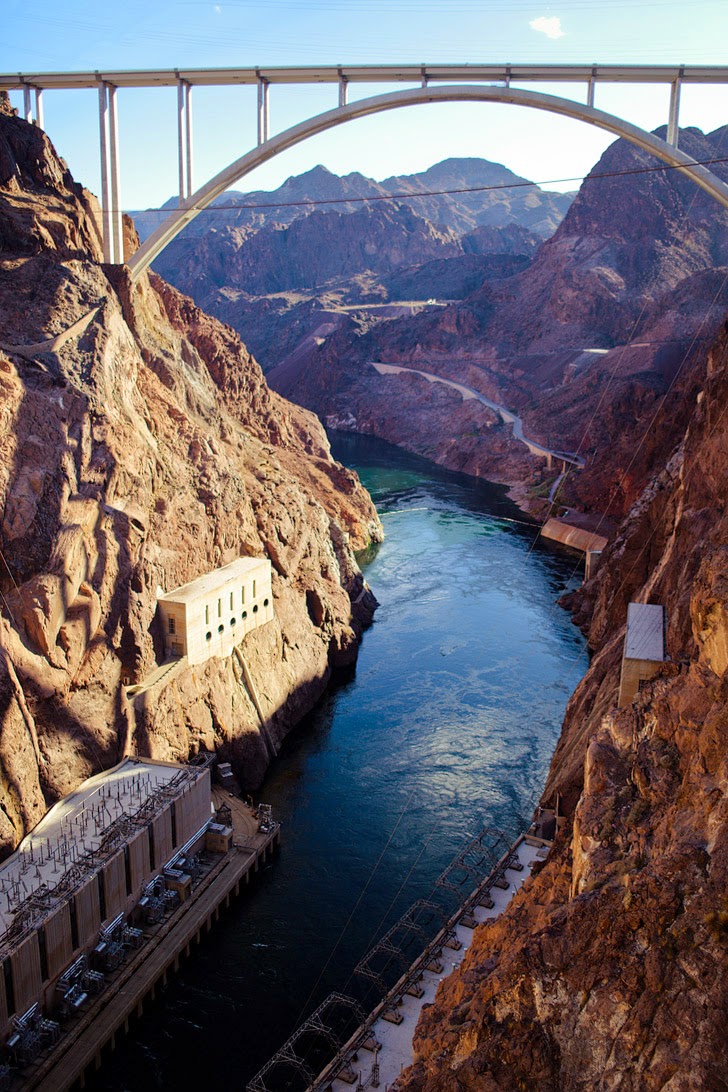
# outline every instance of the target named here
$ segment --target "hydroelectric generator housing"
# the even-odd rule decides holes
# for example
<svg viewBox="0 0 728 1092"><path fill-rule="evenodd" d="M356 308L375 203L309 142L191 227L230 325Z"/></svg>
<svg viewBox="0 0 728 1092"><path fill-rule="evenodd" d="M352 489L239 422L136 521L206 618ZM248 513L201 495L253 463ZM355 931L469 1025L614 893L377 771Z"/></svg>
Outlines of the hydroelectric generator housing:
<svg viewBox="0 0 728 1092"><path fill-rule="evenodd" d="M167 656L186 657L189 664L199 664L214 656L227 658L247 633L271 620L274 615L272 596L272 572L270 560L263 558L243 557L157 597Z"/></svg>
<svg viewBox="0 0 728 1092"><path fill-rule="evenodd" d="M156 882L161 900L186 898L181 858L204 849L208 836L217 837L221 828L212 823L210 768L128 758L116 766L89 779L54 806L0 868L0 1041L12 1049L20 1018L36 1005L39 1015L54 1015L65 1006L77 1005L102 982L104 969L113 969L115 949L141 943L142 932L134 925L143 923L150 900L149 887ZM81 960L85 975L68 974Z"/></svg>

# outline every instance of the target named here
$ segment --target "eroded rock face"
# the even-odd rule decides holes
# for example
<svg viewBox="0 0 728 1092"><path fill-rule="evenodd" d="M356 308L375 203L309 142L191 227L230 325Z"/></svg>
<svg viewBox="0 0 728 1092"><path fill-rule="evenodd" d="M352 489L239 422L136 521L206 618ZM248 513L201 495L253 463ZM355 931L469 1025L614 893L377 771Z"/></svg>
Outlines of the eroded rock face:
<svg viewBox="0 0 728 1092"><path fill-rule="evenodd" d="M0 848L9 849L50 805L87 775L132 753L183 760L204 746L232 760L244 785L255 786L285 734L322 694L334 666L353 661L362 629L376 604L364 583L353 552L382 537L376 512L355 474L332 461L324 432L315 417L268 390L259 367L232 330L211 319L156 277L132 287L125 270L100 265L95 201L74 184L43 133L4 110L0 112L0 532L2 548L0 658ZM147 690L142 685L163 657L155 613L158 588L168 590L242 555L269 556L273 566L274 621L248 635L240 647L262 705L263 724L247 690L238 656L191 668L183 663ZM85 332L50 350L43 345L88 313L95 312ZM314 593L322 606L314 619L306 603Z"/></svg>
<svg viewBox="0 0 728 1092"><path fill-rule="evenodd" d="M728 717L726 543L728 536L725 498L728 487L728 324L702 364L700 397L692 400L687 425L672 436L673 449L663 448L664 471L636 501L604 556L599 573L582 594L593 610L590 637L595 653L588 672L572 698L552 764L544 801L560 793L567 820L550 858L495 923L478 927L460 970L442 983L435 1004L423 1013L416 1037L416 1064L396 1083L401 1092L457 1090L698 1090L723 1088L728 1067L728 897ZM666 605L669 661L630 707L616 709L627 600L636 598Z"/></svg>
<svg viewBox="0 0 728 1092"><path fill-rule="evenodd" d="M403 266L458 255L462 248L453 232L440 230L405 206L390 205L349 213L315 211L285 227L278 225L263 228L253 235L234 228L213 231L198 239L179 242L166 257L163 253L154 268L175 283L184 285L198 300L211 287L241 290L252 296L310 288L367 271L387 275Z"/></svg>

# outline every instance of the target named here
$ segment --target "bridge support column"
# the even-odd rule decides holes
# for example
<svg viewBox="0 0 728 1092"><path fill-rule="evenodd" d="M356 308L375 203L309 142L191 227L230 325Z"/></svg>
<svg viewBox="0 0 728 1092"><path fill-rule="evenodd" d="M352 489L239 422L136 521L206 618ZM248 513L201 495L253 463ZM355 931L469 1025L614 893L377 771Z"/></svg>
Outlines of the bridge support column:
<svg viewBox="0 0 728 1092"><path fill-rule="evenodd" d="M123 238L120 193L118 140L118 124L116 104L116 89L102 81L99 87L99 120L100 130L102 218L104 257L105 263L118 264L123 263Z"/></svg>
<svg viewBox="0 0 728 1092"><path fill-rule="evenodd" d="M588 82L587 95L587 107L593 108L594 106L596 75L594 68L592 71L592 76Z"/></svg>
<svg viewBox="0 0 728 1092"><path fill-rule="evenodd" d="M184 82L178 79L177 88L177 107L178 163L179 203L181 208L186 196L186 171L185 167L186 157L186 140L185 109Z"/></svg>
<svg viewBox="0 0 728 1092"><path fill-rule="evenodd" d="M193 133L192 110L192 88L189 83L185 83L184 91L185 105L186 149L186 184L188 197L194 192L193 177Z"/></svg>
<svg viewBox="0 0 728 1092"><path fill-rule="evenodd" d="M111 175L110 179L112 223L113 256L112 261L118 264L122 264L124 260L123 245L123 221L121 204L118 125L118 117L116 99L117 88L109 85L108 90L109 112L109 144Z"/></svg>
<svg viewBox="0 0 728 1092"><path fill-rule="evenodd" d="M348 80L341 73L341 69L339 69L339 107L343 107L347 105L348 101Z"/></svg>
<svg viewBox="0 0 728 1092"><path fill-rule="evenodd" d="M42 89L37 87L33 88L27 84L23 84L23 117L29 123L34 123L43 129L44 125L42 97ZM35 112L33 109L33 100L32 91L34 92L35 106Z"/></svg>
<svg viewBox="0 0 728 1092"><path fill-rule="evenodd" d="M269 84L267 80L259 76L258 79L258 146L268 141L269 136Z"/></svg>
<svg viewBox="0 0 728 1092"><path fill-rule="evenodd" d="M553 466L553 460L551 452L547 452L547 470L551 470Z"/></svg>
<svg viewBox="0 0 728 1092"><path fill-rule="evenodd" d="M671 85L669 116L667 131L667 143L675 147L678 147L678 139L679 129L678 125L681 84L681 79L678 77Z"/></svg>
<svg viewBox="0 0 728 1092"><path fill-rule="evenodd" d="M104 262L112 262L112 233L110 187L110 171L108 121L108 102L106 85L102 82L99 87L99 109L101 188L101 201Z"/></svg>
<svg viewBox="0 0 728 1092"><path fill-rule="evenodd" d="M192 111L192 86L182 79L178 79L178 102L177 106L178 152L179 202L180 208L193 191L193 134Z"/></svg>
<svg viewBox="0 0 728 1092"><path fill-rule="evenodd" d="M101 195L102 229L104 257L105 262L110 262L111 244L111 225L109 183L108 140L108 109L105 84L99 85L99 121L100 143Z"/></svg>

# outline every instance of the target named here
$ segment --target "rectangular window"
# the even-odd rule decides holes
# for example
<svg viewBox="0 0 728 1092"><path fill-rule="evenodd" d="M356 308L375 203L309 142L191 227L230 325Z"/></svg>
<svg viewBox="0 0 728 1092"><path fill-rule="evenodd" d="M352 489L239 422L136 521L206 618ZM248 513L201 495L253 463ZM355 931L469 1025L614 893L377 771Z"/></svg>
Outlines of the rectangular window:
<svg viewBox="0 0 728 1092"><path fill-rule="evenodd" d="M243 585L241 588L241 602L244 607L245 604L245 588Z"/></svg>
<svg viewBox="0 0 728 1092"><path fill-rule="evenodd" d="M175 619L172 615L168 619L168 628L169 634L175 634L176 631L175 626Z"/></svg>
<svg viewBox="0 0 728 1092"><path fill-rule="evenodd" d="M230 609L233 610L234 608L234 600L233 593L231 590L230 595Z"/></svg>
<svg viewBox="0 0 728 1092"><path fill-rule="evenodd" d="M131 896L132 890L132 884L131 869L129 847L124 845L124 860L125 872L126 894Z"/></svg>
<svg viewBox="0 0 728 1092"><path fill-rule="evenodd" d="M209 605L205 605L205 624L209 624L210 619L209 614L210 613L209 609Z"/></svg>
<svg viewBox="0 0 728 1092"><path fill-rule="evenodd" d="M11 963L9 958L3 961L3 971L6 997L8 1014L11 1015L14 1013L16 1008L14 996L14 988Z"/></svg>
<svg viewBox="0 0 728 1092"><path fill-rule="evenodd" d="M41 974L42 981L46 981L49 977L49 973L47 955L47 942L44 928L42 927L37 931Z"/></svg>
<svg viewBox="0 0 728 1092"><path fill-rule="evenodd" d="M254 599L256 596L256 580L254 579L252 583L252 595Z"/></svg>
<svg viewBox="0 0 728 1092"><path fill-rule="evenodd" d="M222 598L218 599L217 607L217 611L218 617L221 617L222 613Z"/></svg>
<svg viewBox="0 0 728 1092"><path fill-rule="evenodd" d="M106 918L106 906L105 889L103 879L103 872L99 872L97 875L97 881L99 896L100 917L103 922Z"/></svg>
<svg viewBox="0 0 728 1092"><path fill-rule="evenodd" d="M173 802L171 805L171 820L172 840L173 846L177 846L177 820L175 803Z"/></svg>
<svg viewBox="0 0 728 1092"><path fill-rule="evenodd" d="M75 899L72 899L69 905L70 922L71 930L71 936L72 946L75 951L79 946L78 921L76 903Z"/></svg>

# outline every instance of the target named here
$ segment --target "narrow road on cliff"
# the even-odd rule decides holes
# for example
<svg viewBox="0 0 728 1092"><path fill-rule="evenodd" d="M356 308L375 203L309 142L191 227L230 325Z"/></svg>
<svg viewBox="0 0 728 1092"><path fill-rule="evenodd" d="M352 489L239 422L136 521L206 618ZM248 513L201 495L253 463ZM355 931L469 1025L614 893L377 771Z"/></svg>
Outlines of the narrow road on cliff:
<svg viewBox="0 0 728 1092"><path fill-rule="evenodd" d="M585 459L575 453L561 451L549 448L524 435L522 419L512 411L489 399L473 388L425 371L400 365L370 361L371 366L381 375L404 373L416 374L431 382L435 382L459 391L464 401L476 399L498 414L505 423L511 424L514 438L524 444L532 454L542 457L554 458L582 469L585 464Z"/></svg>

